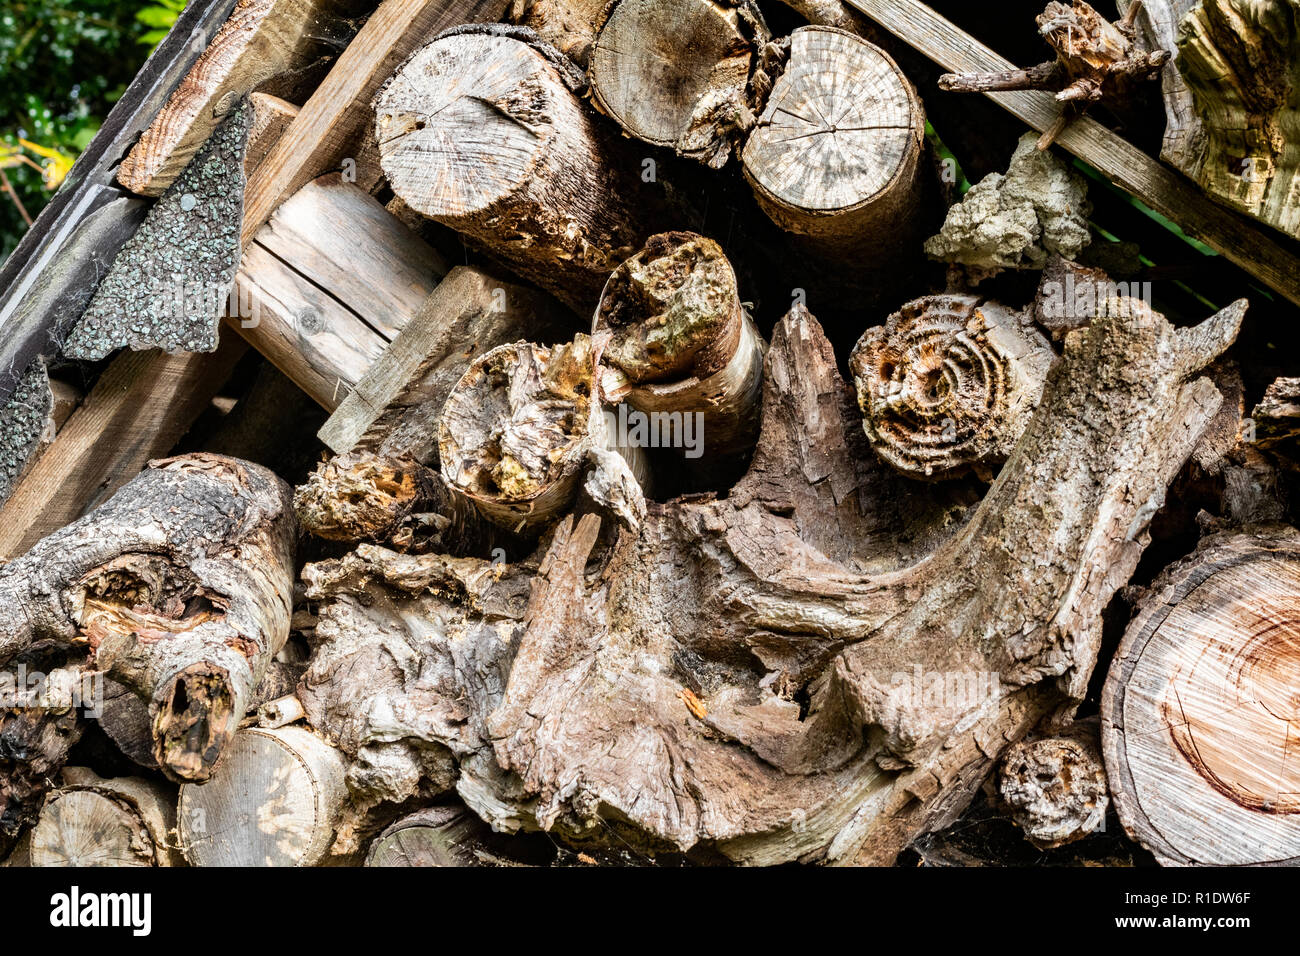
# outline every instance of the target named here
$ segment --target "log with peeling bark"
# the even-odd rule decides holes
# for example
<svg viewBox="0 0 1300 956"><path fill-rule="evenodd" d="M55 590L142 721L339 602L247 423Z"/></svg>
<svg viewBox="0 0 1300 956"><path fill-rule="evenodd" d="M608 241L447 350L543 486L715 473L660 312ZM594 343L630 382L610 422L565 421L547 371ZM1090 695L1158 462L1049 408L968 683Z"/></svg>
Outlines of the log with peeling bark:
<svg viewBox="0 0 1300 956"><path fill-rule="evenodd" d="M232 736L272 658L288 637L296 532L287 485L261 466L210 455L190 455L155 462L93 513L39 541L30 551L0 568L0 662L36 643L46 641L86 655L88 668L101 671L149 700L155 758L170 779L206 780Z"/></svg>
<svg viewBox="0 0 1300 956"><path fill-rule="evenodd" d="M389 81L376 99L376 129L383 169L395 193L414 211L459 231L584 316L591 314L608 274L645 242L662 207L662 196L643 181L641 156L585 110L578 94L585 82L573 64L515 27L483 27L449 32L416 52Z"/></svg>
<svg viewBox="0 0 1300 956"><path fill-rule="evenodd" d="M1300 860L1300 779L1289 749L1296 712L1296 672L1300 662L1294 609L1300 598L1300 531L1276 524L1218 533L1203 540L1195 553L1167 569L1142 599L1111 666L1102 697L1103 738L1108 775L1116 808L1127 832L1166 865L1294 864Z"/></svg>
<svg viewBox="0 0 1300 956"><path fill-rule="evenodd" d="M726 164L734 147L753 128L760 105L771 89L771 79L762 72L765 48L772 39L760 10L752 0L616 0L605 9L590 57L589 75L594 103L633 137L658 146L668 147L717 169Z"/></svg>
<svg viewBox="0 0 1300 956"><path fill-rule="evenodd" d="M166 867L184 865L171 834L176 822L176 790L144 778L126 777L103 779L86 767L64 768L61 786L48 795L30 839L30 865L46 867L123 866Z"/></svg>
<svg viewBox="0 0 1300 956"><path fill-rule="evenodd" d="M1038 31L1055 52L1058 58L1029 69L977 74L946 74L939 80L941 89L960 92L983 92L1017 90L1050 90L1063 108L1057 123L1044 133L1038 141L1039 150L1047 149L1071 121L1099 102L1117 108L1131 101L1138 83L1158 76L1172 54L1167 50L1147 50L1137 43L1136 19L1143 3L1133 2L1120 22L1111 23L1083 0L1073 0L1069 4L1051 1L1037 20Z"/></svg>
<svg viewBox="0 0 1300 956"><path fill-rule="evenodd" d="M954 820L1009 745L1084 697L1100 643L1102 610L1136 567L1150 519L1221 400L1213 385L1197 373L1233 342L1245 312L1243 301L1195 328L1177 329L1141 303L1128 300L1067 337L1035 414L982 502L952 487L909 482L870 454L850 390L816 321L800 307L779 324L766 360L763 427L751 469L726 498L651 504L640 527L601 543L599 517L565 518L531 560L503 567L482 560L400 555L374 546L305 569L309 597L320 605L317 650L301 689L310 722L344 751L374 794L397 778L396 800L413 793L431 753L442 754L437 779L498 830L547 830L560 839L619 840L650 853L667 848L747 863L890 861L916 835Z"/></svg>
<svg viewBox="0 0 1300 956"><path fill-rule="evenodd" d="M631 424L642 426L641 447L671 447L687 469L705 477L732 472L747 459L758 433L764 343L742 301L733 269L718 243L693 233L670 233L652 237L644 249L617 269L608 281L596 313L594 333L608 332L613 336L604 350L599 386L602 400L613 406L621 402L644 416ZM609 421L622 431L628 427L626 410L609 408Z"/></svg>
<svg viewBox="0 0 1300 956"><path fill-rule="evenodd" d="M937 188L927 158L924 109L910 81L884 51L848 31L825 27L803 27L791 34L789 60L742 151L743 170L761 207L775 223L796 236L809 253L826 264L824 280L832 287L867 294L882 303L918 269L918 245L938 224Z"/></svg>
<svg viewBox="0 0 1300 956"><path fill-rule="evenodd" d="M1011 453L1038 405L1055 352L1027 315L970 295L929 296L906 304L882 326L867 331L854 349L849 361L867 434L877 455L902 473L925 479L945 478L972 469L987 478Z"/></svg>
<svg viewBox="0 0 1300 956"><path fill-rule="evenodd" d="M447 399L439 426L439 454L442 477L450 489L470 500L487 519L515 533L535 534L564 515L583 492L634 527L644 512L643 489L650 481L642 448L625 443L620 447L618 434L611 434L594 386L601 343L581 334L570 343L549 348L523 342L498 347L474 362Z"/></svg>
<svg viewBox="0 0 1300 956"><path fill-rule="evenodd" d="M278 729L249 728L241 731L232 742L220 774L207 782L182 784L177 811L177 833L184 856L193 866L312 866L320 864L328 854L347 803L344 760L336 750L303 727L286 727Z"/></svg>

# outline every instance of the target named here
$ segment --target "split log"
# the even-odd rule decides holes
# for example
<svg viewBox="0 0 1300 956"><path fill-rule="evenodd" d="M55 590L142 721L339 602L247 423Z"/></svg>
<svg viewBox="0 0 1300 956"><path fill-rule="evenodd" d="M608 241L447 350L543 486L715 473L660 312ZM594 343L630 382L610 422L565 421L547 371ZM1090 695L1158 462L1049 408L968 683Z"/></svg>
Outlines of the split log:
<svg viewBox="0 0 1300 956"><path fill-rule="evenodd" d="M615 120L630 136L698 160L715 169L726 164L734 147L753 128L760 103L772 89L769 77L756 78L763 49L772 39L761 13L752 0L615 0L605 9L590 57L589 77L594 101L600 110Z"/></svg>
<svg viewBox="0 0 1300 956"><path fill-rule="evenodd" d="M880 458L904 474L925 479L945 478L973 469L987 479L1011 453L1039 403L1055 353L1027 315L970 295L929 296L906 304L881 327L868 330L855 346L849 361L868 438Z"/></svg>
<svg viewBox="0 0 1300 956"><path fill-rule="evenodd" d="M690 233L670 233L652 237L642 251L619 267L609 279L596 312L594 331L613 334L603 354L600 382L601 399L612 406L622 402L642 415L640 447L672 447L688 468L706 475L735 470L747 460L758 434L764 343L741 301L734 272L722 249L712 240ZM626 408L606 412L620 434L628 431Z"/></svg>
<svg viewBox="0 0 1300 956"><path fill-rule="evenodd" d="M25 555L0 567L0 662L38 641L50 641L88 654L88 664L149 699L155 757L170 779L206 780L234 731L270 661L288 637L295 531L287 485L261 467L205 454L158 461L91 514L43 539Z"/></svg>
<svg viewBox="0 0 1300 956"><path fill-rule="evenodd" d="M599 22L609 0L513 0L505 18L509 22L533 30L542 41L554 47L574 61L583 70L587 69Z"/></svg>
<svg viewBox="0 0 1300 956"><path fill-rule="evenodd" d="M1102 697L1103 742L1112 795L1125 830L1166 865L1294 864L1300 860L1300 780L1289 750L1296 710L1296 604L1300 599L1300 532L1276 524L1206 537L1193 555L1166 570L1142 599L1111 666Z"/></svg>
<svg viewBox="0 0 1300 956"><path fill-rule="evenodd" d="M503 280L479 267L459 266L452 269L347 395L318 435L338 455L354 451L373 452L385 458L409 457L432 468L437 466L437 424L448 395L474 359L498 346L523 339L549 345L567 337L562 331L573 319L558 304L536 290Z"/></svg>
<svg viewBox="0 0 1300 956"><path fill-rule="evenodd" d="M575 67L552 50L502 32L497 31L452 31L419 50L391 79L376 100L376 127L383 169L395 193L414 211L461 232L582 315L591 315L607 276L651 235L661 199L643 183L641 162L629 146L587 114L577 92L585 83Z"/></svg>
<svg viewBox="0 0 1300 956"><path fill-rule="evenodd" d="M831 277L837 284L864 287L884 299L909 276L915 251L937 217L936 190L925 160L925 117L921 102L909 81L888 54L854 34L827 27L804 27L792 33L789 60L743 150L744 171L760 206L776 224L802 238L801 243L814 255L834 265Z"/></svg>
<svg viewBox="0 0 1300 956"><path fill-rule="evenodd" d="M451 781L469 808L499 830L543 829L562 840L610 841L762 864L785 862L889 862L916 834L944 826L961 811L1008 746L1084 696L1101 638L1101 612L1137 566L1148 522L1220 401L1211 383L1195 374L1233 342L1246 307L1242 302L1196 328L1179 330L1134 301L1069 336L1033 419L984 500L972 508L899 476L869 453L852 398L817 322L800 307L778 325L766 360L763 427L751 470L726 498L651 504L640 527L597 551L600 521L594 514L562 521L535 563L496 569L487 561L403 556L372 547L305 569L309 597L321 604L316 654L305 682L309 718L324 734L381 742L409 775L432 749L455 759Z"/></svg>
<svg viewBox="0 0 1300 956"><path fill-rule="evenodd" d="M1184 0L1146 0L1140 19L1149 44L1177 50L1176 62L1165 68L1164 85L1167 121L1162 158L1189 176L1214 199L1231 208L1244 212L1291 236L1300 238L1300 215L1295 198L1300 186L1300 94L1295 77L1300 65L1300 10L1292 0L1188 2Z"/></svg>
<svg viewBox="0 0 1300 956"><path fill-rule="evenodd" d="M342 17L341 4L328 0L240 0L232 13L120 165L116 178L122 186L140 195L159 196L170 186L239 98L254 91L259 85L280 73L303 68L321 56L342 49L356 29Z"/></svg>
<svg viewBox="0 0 1300 956"><path fill-rule="evenodd" d="M1142 7L1142 2L1132 3L1122 21L1110 23L1084 0L1073 0L1070 4L1051 2L1037 19L1039 33L1057 54L1057 59L1026 70L971 74L946 74L938 81L941 89L962 92L981 92L1019 90L1050 90L1063 107L1059 121L1038 139L1037 149L1046 150L1071 121L1099 102L1117 109L1130 101L1138 84L1158 75L1171 56L1168 50L1145 51L1136 42L1135 20Z"/></svg>
<svg viewBox="0 0 1300 956"><path fill-rule="evenodd" d="M302 727L286 727L274 730L255 728L242 729L231 743L220 773L205 783L183 783L177 811L179 843L187 861L194 866L316 866L324 861L335 839L335 830L347 803L344 760L336 750Z"/></svg>
<svg viewBox="0 0 1300 956"><path fill-rule="evenodd" d="M500 346L475 361L448 397L439 426L439 454L442 476L449 487L468 498L488 520L516 533L535 534L568 511L582 489L634 526L645 509L641 488L649 482L643 455L637 447L615 448L595 392L595 374L599 356L591 338L579 334L572 343L549 348L523 343Z"/></svg>
<svg viewBox="0 0 1300 956"><path fill-rule="evenodd" d="M182 866L182 858L172 845L171 832L176 822L176 793L153 781L129 777L102 779L86 768L64 768L62 786L49 794L31 835L30 850L31 865L41 867L80 866Z"/></svg>
<svg viewBox="0 0 1300 956"><path fill-rule="evenodd" d="M1084 838L1102 828L1109 803L1105 770L1101 753L1097 721L1093 720L1074 725L1065 733L1018 743L1009 749L1003 761L998 782L999 796L1029 841L1040 850L1053 849Z"/></svg>

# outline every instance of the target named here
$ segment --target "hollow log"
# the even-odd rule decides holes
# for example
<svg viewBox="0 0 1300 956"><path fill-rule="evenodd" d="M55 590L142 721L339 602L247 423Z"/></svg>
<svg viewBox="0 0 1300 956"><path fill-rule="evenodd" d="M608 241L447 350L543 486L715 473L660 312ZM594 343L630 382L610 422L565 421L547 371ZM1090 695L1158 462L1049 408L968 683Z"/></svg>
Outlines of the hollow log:
<svg viewBox="0 0 1300 956"><path fill-rule="evenodd" d="M193 866L313 866L324 862L347 804L344 760L336 750L304 728L286 727L274 730L257 728L242 729L232 742L221 772L205 783L186 783L181 786L177 813L179 842L186 859Z"/></svg>
<svg viewBox="0 0 1300 956"><path fill-rule="evenodd" d="M542 41L554 47L574 61L583 70L587 69L599 22L609 0L513 0L506 14L507 21L533 30Z"/></svg>
<svg viewBox="0 0 1300 956"><path fill-rule="evenodd" d="M0 568L0 661L6 661L33 643L47 641L87 655L87 664L150 700L154 756L166 774L174 780L206 780L240 720L272 658L288 637L296 529L287 487L269 471L249 463L208 455L189 455L156 462L91 514L41 540L27 553Z"/></svg>
<svg viewBox="0 0 1300 956"><path fill-rule="evenodd" d="M759 68L760 54L771 38L760 11L750 0L616 0L605 9L590 57L589 75L594 102L632 137L695 158L713 168L721 168L729 160L733 146L753 128L760 98L770 92L771 80L764 78L755 90L750 80Z"/></svg>
<svg viewBox="0 0 1300 956"><path fill-rule="evenodd" d="M128 777L101 779L91 769L79 768L64 768L62 785L47 796L38 821L31 833L30 865L44 867L77 866L171 866L184 865L170 834L176 822L176 792L153 781Z"/></svg>
<svg viewBox="0 0 1300 956"><path fill-rule="evenodd" d="M304 683L309 719L359 764L368 739L411 776L431 751L450 756L456 769L444 775L468 807L499 831L545 829L558 840L606 841L753 864L888 862L915 836L953 821L1010 745L1084 697L1100 643L1102 611L1133 571L1146 543L1145 528L1221 399L1199 371L1233 342L1246 307L1242 302L1195 328L1177 329L1140 303L1129 301L1068 336L1031 422L988 493L978 504L902 478L869 453L853 400L818 324L800 307L778 325L766 360L762 432L750 470L725 498L651 503L641 527L600 543L599 517L565 518L531 560L497 570L487 561L401 555L371 546L304 570L308 596L321 607L315 656Z"/></svg>
<svg viewBox="0 0 1300 956"><path fill-rule="evenodd" d="M1228 531L1205 538L1194 554L1165 570L1142 599L1111 665L1102 696L1103 744L1113 800L1126 831L1166 865L1294 864L1300 861L1300 785L1289 751L1292 723L1296 718L1297 604L1300 600L1300 532L1285 525L1262 525L1243 531Z"/></svg>
<svg viewBox="0 0 1300 956"><path fill-rule="evenodd" d="M1100 746L1098 722L1093 719L1073 726L1065 733L1019 742L1009 749L1000 768L998 783L999 796L1029 841L1040 850L1053 849L1084 838L1100 829L1104 823L1109 802L1105 771Z"/></svg>
<svg viewBox="0 0 1300 956"><path fill-rule="evenodd" d="M396 195L416 212L461 232L582 315L591 314L607 276L657 231L651 225L662 202L642 181L642 163L632 150L586 113L577 93L584 81L572 64L551 50L505 32L512 28L468 28L446 34L416 52L394 75L376 99L376 129L383 168Z"/></svg>
<svg viewBox="0 0 1300 956"><path fill-rule="evenodd" d="M647 246L613 273L602 296L594 323L595 335L608 330L613 336L604 352L600 375L601 399L613 406L621 402L644 415L642 446L673 447L687 468L709 475L732 470L747 459L758 434L764 343L741 301L734 272L721 248L712 240L690 233L670 233L652 237ZM606 413L620 431L628 430L626 410L609 408ZM659 425L667 415L676 433L666 437Z"/></svg>
<svg viewBox="0 0 1300 956"><path fill-rule="evenodd" d="M534 534L566 513L582 489L634 526L645 509L641 486L649 482L643 456L637 447L615 448L593 387L599 355L590 338L581 334L570 344L548 348L525 343L500 346L475 361L446 400L439 428L439 453L442 477L448 486L471 501L486 518L508 530Z"/></svg>
<svg viewBox="0 0 1300 956"><path fill-rule="evenodd" d="M920 99L904 74L885 52L848 31L825 27L804 27L793 32L788 62L742 152L744 171L760 206L777 225L797 236L810 254L828 263L829 278L840 286L886 298L918 268L911 258L938 215L937 190L925 159L925 116Z"/></svg>
<svg viewBox="0 0 1300 956"><path fill-rule="evenodd" d="M1040 401L1047 373L1057 355L1027 315L970 295L929 296L906 304L881 327L868 330L854 348L849 363L869 440L882 459L906 475L928 479L945 478L973 468L987 478L1011 453Z"/></svg>

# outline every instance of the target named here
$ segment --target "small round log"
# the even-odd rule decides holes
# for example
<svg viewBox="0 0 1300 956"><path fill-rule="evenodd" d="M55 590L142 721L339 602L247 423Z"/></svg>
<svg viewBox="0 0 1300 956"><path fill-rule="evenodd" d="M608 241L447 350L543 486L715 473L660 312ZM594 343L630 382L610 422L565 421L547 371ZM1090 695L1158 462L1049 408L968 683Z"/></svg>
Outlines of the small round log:
<svg viewBox="0 0 1300 956"><path fill-rule="evenodd" d="M999 778L999 794L1028 840L1039 849L1052 849L1079 840L1099 830L1104 822L1109 801L1105 773L1094 720L1090 729L1083 728L1077 733L1020 742L1009 749L1003 761Z"/></svg>
<svg viewBox="0 0 1300 956"><path fill-rule="evenodd" d="M1025 315L970 295L927 296L907 304L881 327L868 330L852 351L850 363L867 434L876 453L896 470L913 477L938 479L956 476L973 469L985 475L1006 460L1041 398L1047 373L1056 355Z"/></svg>
<svg viewBox="0 0 1300 956"><path fill-rule="evenodd" d="M725 164L731 153L731 141L755 125L749 83L757 54L770 37L761 15L749 0L616 0L607 8L591 54L589 76L596 105L633 137L698 159L717 169Z"/></svg>
<svg viewBox="0 0 1300 956"><path fill-rule="evenodd" d="M643 182L641 160L586 111L576 91L584 82L572 64L550 49L484 29L447 34L422 48L394 75L376 100L376 125L382 167L395 192L412 210L463 233L584 316L591 314L608 274L657 230L645 226L658 204Z"/></svg>
<svg viewBox="0 0 1300 956"><path fill-rule="evenodd" d="M619 430L635 437L637 425L644 434L637 442L653 442L657 448L667 432L676 429L671 443L689 468L707 471L747 457L757 437L765 344L741 302L734 271L719 245L708 238L680 231L653 237L643 250L623 264L611 275L596 313L595 332L608 331L612 336L602 355L601 398L612 404L624 402L642 416L629 427L626 409L608 411ZM698 416L700 428L690 427L691 447L684 447L688 426L686 416Z"/></svg>
<svg viewBox="0 0 1300 956"><path fill-rule="evenodd" d="M1166 570L1144 596L1112 663L1102 695L1103 747L1114 801L1125 830L1166 865L1300 864L1300 767L1291 751L1300 699L1300 531L1275 524L1249 533L1226 533L1206 539L1192 556Z"/></svg>
<svg viewBox="0 0 1300 956"><path fill-rule="evenodd" d="M175 792L152 781L136 778L102 779L86 768L65 768L62 786L48 795L38 821L31 833L30 860L32 866L49 867L84 866L183 866L180 856L171 845L169 831L176 825Z"/></svg>
<svg viewBox="0 0 1300 956"><path fill-rule="evenodd" d="M346 761L340 753L304 728L286 727L278 729L249 728L241 731L228 748L219 773L206 783L181 786L178 811L178 834L186 859L194 866L314 866L324 861L347 803L345 780Z"/></svg>
<svg viewBox="0 0 1300 956"><path fill-rule="evenodd" d="M741 154L745 173L760 206L777 225L799 237L806 250L829 264L828 276L850 287L885 290L897 284L920 260L915 248L938 214L925 168L925 116L922 104L908 79L884 51L848 31L827 27L803 27L792 33L790 58Z"/></svg>

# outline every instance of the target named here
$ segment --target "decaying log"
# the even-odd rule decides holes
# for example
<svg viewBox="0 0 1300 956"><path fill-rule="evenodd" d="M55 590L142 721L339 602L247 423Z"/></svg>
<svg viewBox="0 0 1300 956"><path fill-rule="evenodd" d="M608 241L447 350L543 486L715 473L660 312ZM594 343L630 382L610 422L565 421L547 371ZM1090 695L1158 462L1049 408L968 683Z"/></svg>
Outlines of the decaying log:
<svg viewBox="0 0 1300 956"><path fill-rule="evenodd" d="M1103 743L1112 794L1124 829L1166 865L1229 865L1295 862L1300 859L1300 784L1289 750L1296 710L1296 603L1300 598L1300 533L1284 525L1261 525L1247 530L1226 532L1205 538L1194 554L1164 571L1142 600L1110 668L1102 699Z"/></svg>
<svg viewBox="0 0 1300 956"><path fill-rule="evenodd" d="M69 751L81 737L83 727L75 707L58 706L54 707L27 707L0 712L0 854L8 854L21 834L36 822L44 797L54 784L59 770L67 761Z"/></svg>
<svg viewBox="0 0 1300 956"><path fill-rule="evenodd" d="M980 92L1018 90L1052 90L1063 107L1059 121L1038 139L1037 148L1045 151L1068 124L1097 102L1119 107L1129 101L1137 84L1158 75L1171 56L1168 50L1145 51L1136 42L1135 20L1143 3L1133 2L1122 20L1111 24L1084 0L1071 0L1071 4L1050 2L1036 20L1040 34L1056 53L1057 59L1026 70L959 75L946 73L939 81L940 89L962 92Z"/></svg>
<svg viewBox="0 0 1300 956"><path fill-rule="evenodd" d="M116 178L122 186L140 195L159 196L170 186L239 98L254 91L256 87L280 73L303 68L320 56L344 47L355 29L341 15L340 4L325 0L239 0L233 12L120 165Z"/></svg>
<svg viewBox="0 0 1300 956"><path fill-rule="evenodd" d="M1148 43L1178 49L1175 62L1165 67L1164 86L1167 120L1162 158L1189 176L1217 201L1253 216L1291 236L1300 236L1300 212L1295 197L1300 185L1300 87L1300 5L1293 0L1207 0L1198 4L1181 0L1146 0L1140 18Z"/></svg>
<svg viewBox="0 0 1300 956"><path fill-rule="evenodd" d="M206 780L245 711L270 660L288 638L295 530L288 488L270 472L256 465L208 455L192 455L155 462L92 514L44 538L26 554L0 567L0 662L37 641L51 641L88 654L88 665L149 698L155 757L171 779Z"/></svg>
<svg viewBox="0 0 1300 956"><path fill-rule="evenodd" d="M578 335L573 342L549 348L522 342L501 346L476 360L447 398L439 425L439 454L442 476L448 486L472 501L484 516L510 531L535 533L567 512L581 489L634 527L645 508L642 489L649 479L641 449L633 446L616 447L617 436L609 434L595 387L598 347L589 336Z"/></svg>
<svg viewBox="0 0 1300 956"><path fill-rule="evenodd" d="M1254 409L1251 418L1253 433L1250 437L1259 448L1278 457L1291 469L1300 468L1300 379L1283 377L1276 380L1269 385L1262 400Z"/></svg>
<svg viewBox="0 0 1300 956"><path fill-rule="evenodd" d="M591 314L607 276L651 236L661 198L642 181L642 162L632 149L587 113L576 91L585 82L574 66L551 49L508 33L516 27L450 32L419 50L391 79L376 99L376 127L383 169L397 195L414 211L465 234L584 316Z"/></svg>
<svg viewBox="0 0 1300 956"><path fill-rule="evenodd" d="M1000 798L1030 842L1040 849L1052 849L1086 837L1104 825L1109 799L1096 718L1080 723L1057 735L1019 742L1009 749L1001 766L998 783Z"/></svg>
<svg viewBox="0 0 1300 956"><path fill-rule="evenodd" d="M975 283L1008 269L1043 269L1053 254L1072 261L1093 240L1087 216L1091 213L1086 180L1053 154L1036 150L1033 134L1026 134L1019 142L1005 174L992 173L970 189L961 202L951 207L939 233L926 241L924 250L931 258L962 266L969 280Z"/></svg>
<svg viewBox="0 0 1300 956"><path fill-rule="evenodd" d="M177 814L179 843L189 864L196 866L315 866L323 861L335 839L335 830L347 804L343 756L311 732L298 726L276 729L246 728L230 744L220 772L206 783L186 783L181 786Z"/></svg>
<svg viewBox="0 0 1300 956"><path fill-rule="evenodd" d="M436 753L456 763L437 780L498 830L547 829L553 836L723 856L744 863L890 861L914 836L954 819L1010 743L1084 695L1100 641L1102 610L1131 574L1145 546L1145 527L1220 401L1214 387L1195 373L1232 343L1246 307L1242 302L1200 326L1178 331L1139 302L1123 299L1067 339L1036 414L984 500L972 509L937 486L908 482L870 455L850 393L816 321L800 307L778 325L766 360L763 427L750 471L726 498L651 503L641 527L598 549L599 518L564 519L545 543L540 565L398 555L372 546L305 570L309 598L320 606L316 653L302 689L310 721L348 754L358 777L406 780L396 799L415 790L421 762Z"/></svg>
<svg viewBox="0 0 1300 956"><path fill-rule="evenodd" d="M183 860L173 846L171 832L176 822L176 792L154 781L130 777L103 779L87 768L64 768L61 786L48 795L32 834L29 848L31 865L45 867L76 866L183 866Z"/></svg>
<svg viewBox="0 0 1300 956"><path fill-rule="evenodd" d="M641 447L673 447L689 468L705 473L732 470L746 459L758 434L764 343L741 300L734 271L718 243L695 234L678 232L652 237L642 251L619 267L609 279L596 312L594 331L613 334L603 354L600 382L601 399L613 406L622 402L640 414ZM626 410L610 408L607 414L618 431L629 430Z"/></svg>
<svg viewBox="0 0 1300 956"><path fill-rule="evenodd" d="M526 838L498 835L478 817L461 806L433 806L407 816L393 824L372 843L366 859L366 867L414 867L517 866L538 865L546 860L545 849L536 847Z"/></svg>
<svg viewBox="0 0 1300 956"><path fill-rule="evenodd" d="M512 0L505 19L510 22L533 30L539 38L572 59L583 70L587 69L599 22L609 0Z"/></svg>
<svg viewBox="0 0 1300 956"><path fill-rule="evenodd" d="M360 450L391 458L408 456L425 465L437 466L437 423L448 395L474 359L500 345L524 339L548 345L568 336L561 331L574 323L570 314L540 292L500 278L478 267L455 266L347 395L318 435L338 455Z"/></svg>
<svg viewBox="0 0 1300 956"><path fill-rule="evenodd" d="M925 156L925 114L912 84L886 53L852 33L827 27L804 27L793 32L788 62L742 152L744 171L760 206L782 228L798 236L811 253L835 265L829 277L841 286L877 288L881 296L906 279L910 258L938 215Z"/></svg>
<svg viewBox="0 0 1300 956"><path fill-rule="evenodd" d="M869 440L881 459L905 474L926 479L946 478L973 468L987 478L1010 455L1038 405L1055 352L1026 315L971 295L942 295L914 300L889 317L885 325L867 331L853 350L849 363Z"/></svg>
<svg viewBox="0 0 1300 956"><path fill-rule="evenodd" d="M762 54L771 37L760 10L752 0L614 0L604 11L590 57L589 75L594 102L631 136L652 144L669 148L718 169L727 163L734 145L755 126L755 114L771 88L771 78L758 76Z"/></svg>

